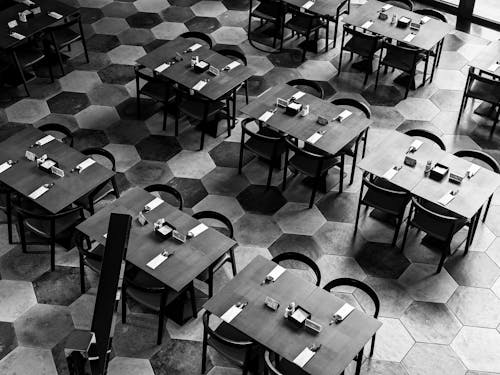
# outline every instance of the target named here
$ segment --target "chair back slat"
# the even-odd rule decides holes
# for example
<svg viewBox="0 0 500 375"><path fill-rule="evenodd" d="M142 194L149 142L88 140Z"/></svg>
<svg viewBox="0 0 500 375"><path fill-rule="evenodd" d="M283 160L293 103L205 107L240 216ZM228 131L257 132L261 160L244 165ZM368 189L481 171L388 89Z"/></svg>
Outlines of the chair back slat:
<svg viewBox="0 0 500 375"><path fill-rule="evenodd" d="M314 273L316 278L316 286L319 286L321 282L321 273L319 268L317 264L312 259L301 253L293 252L285 252L273 257L272 261L279 264L282 262L289 261L299 262L305 265L311 269Z"/></svg>

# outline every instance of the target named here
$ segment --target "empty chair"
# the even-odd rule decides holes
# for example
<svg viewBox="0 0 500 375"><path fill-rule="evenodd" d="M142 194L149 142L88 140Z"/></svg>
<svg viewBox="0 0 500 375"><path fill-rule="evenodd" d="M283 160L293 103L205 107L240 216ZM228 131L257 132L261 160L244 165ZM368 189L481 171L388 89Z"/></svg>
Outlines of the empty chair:
<svg viewBox="0 0 500 375"><path fill-rule="evenodd" d="M300 173L306 176L314 179L314 184L308 208L312 208L317 190L321 185L325 185L328 172L331 168L336 167L340 168L340 177L339 192L343 192L344 166L344 154L334 155L323 153L318 149L312 151L301 148L296 140L286 136L285 141L286 145L285 158L285 166L283 174L282 190L286 190L287 172L288 168L292 166L294 174ZM290 151L295 154L289 159Z"/></svg>
<svg viewBox="0 0 500 375"><path fill-rule="evenodd" d="M77 201L77 203L89 211L92 216L95 211L95 204L99 202L112 193L117 199L121 196L120 195L115 175L113 175L110 179L104 182L87 195ZM113 172L116 172L116 161L112 153L102 148L88 148L81 151L83 155L92 156L98 156L101 160L105 159Z"/></svg>
<svg viewBox="0 0 500 375"><path fill-rule="evenodd" d="M71 45L76 42L81 41L86 59L87 63L90 61L87 49L80 13L78 13L63 23L47 28L47 34L46 43L56 54L62 75L65 74L61 50L65 48L71 49Z"/></svg>
<svg viewBox="0 0 500 375"><path fill-rule="evenodd" d="M349 184L353 184L356 167L357 157L360 143L363 143L362 156L363 158L365 156L366 146L369 127L365 131L359 134L355 141L345 147L342 151L344 154L353 158L350 180ZM369 119L371 118L371 111L370 107L368 103L354 98L348 97L335 97L331 102L332 104L342 106L352 107L357 109L360 111Z"/></svg>
<svg viewBox="0 0 500 375"><path fill-rule="evenodd" d="M399 230L403 222L406 207L410 199L410 195L407 191L392 189L390 184L384 184L382 180L370 181L367 176L364 176L362 180L355 223L355 233L357 232L361 206L371 207L380 211L381 211L395 219L396 223L395 230L392 242L392 246L395 246L397 241Z"/></svg>
<svg viewBox="0 0 500 375"><path fill-rule="evenodd" d="M488 154L482 151L476 150L462 150L455 152L455 156L463 158L470 158L475 159L480 161L484 164L488 165L492 171L496 173L500 173L500 166L498 162L494 158ZM493 196L493 194L489 199L484 211L483 222L485 221L488 213L489 209Z"/></svg>
<svg viewBox="0 0 500 375"><path fill-rule="evenodd" d="M347 25L344 25L343 30L341 46L339 57L338 76L341 73L343 52L350 52L352 61L353 54L356 54L367 60L368 66L365 73L364 85L366 85L369 76L372 72L372 65L375 54L382 46L382 39L378 36L369 34L358 31ZM346 36L350 37L348 41L345 41Z"/></svg>
<svg viewBox="0 0 500 375"><path fill-rule="evenodd" d="M44 124L38 127L38 130L43 131L41 132L58 133L62 136L58 138L61 141L66 143L71 147L73 147L74 143L74 139L71 131L65 126L61 124L53 123L47 123L49 124ZM56 133L56 137L57 139L57 134Z"/></svg>
<svg viewBox="0 0 500 375"><path fill-rule="evenodd" d="M186 38L192 38L197 39L202 42L208 45L209 48L211 49L213 45L212 38L211 40L210 36L202 32L196 31L189 31L180 35L179 37Z"/></svg>
<svg viewBox="0 0 500 375"><path fill-rule="evenodd" d="M220 54L232 59L232 60L241 62L243 65L247 66L248 62L246 57L242 50L236 46L233 48L216 48L216 51ZM248 90L248 82L249 81L245 80L240 87L236 88L235 93L241 88L243 88L245 93L245 99L247 105L249 103ZM233 114L235 109L236 96L233 97L234 102L233 107Z"/></svg>
<svg viewBox="0 0 500 375"><path fill-rule="evenodd" d="M3 211L6 217L7 228L8 236L8 240L9 244L13 244L13 232L12 228L13 224L13 220L12 201L14 193L9 187L1 183L0 184L0 196L2 199L2 203L0 203L0 210ZM3 225L6 222L2 222Z"/></svg>
<svg viewBox="0 0 500 375"><path fill-rule="evenodd" d="M381 0L382 2L393 5L397 7L405 9L411 11L413 10L414 6L413 2L410 0Z"/></svg>
<svg viewBox="0 0 500 375"><path fill-rule="evenodd" d="M96 243L92 244L89 238L81 233L82 232L77 232L74 237L74 241L78 250L79 256L80 282L81 289L81 293L84 294L86 290L85 275L85 267L87 267L97 274L100 274L104 253L105 248L103 245Z"/></svg>
<svg viewBox="0 0 500 375"><path fill-rule="evenodd" d="M214 273L218 271L225 263L230 263L232 268L233 276L236 276L237 272L234 252L234 248L232 248L224 254L212 264L211 264L207 270L197 277L198 279L207 283L209 287L209 297L213 297L213 283ZM219 231L228 237L234 239L234 230L231 221L226 216L214 211L201 211L193 214L192 217L198 220L207 219L212 224L213 228Z"/></svg>
<svg viewBox="0 0 500 375"><path fill-rule="evenodd" d="M444 151L446 151L446 147L444 143L440 137L433 133L427 130L423 129L413 129L406 131L405 134L412 137L419 137L427 139L433 142L437 145Z"/></svg>
<svg viewBox="0 0 500 375"><path fill-rule="evenodd" d="M458 231L468 224L467 219L461 217L453 216L451 212L441 207L426 201L419 202L413 197L405 231L401 247L403 252L406 241L408 232L410 227L414 227L424 232L436 240L440 241L441 257L436 273L440 272L447 256L451 254L451 243L454 236ZM464 255L468 252L470 243L471 233L471 225L467 236Z"/></svg>
<svg viewBox="0 0 500 375"><path fill-rule="evenodd" d="M326 41L325 48L325 52L327 52L329 47L329 37L330 21L335 23L334 29L333 42L333 48L337 47L336 46L337 36L340 17L345 14L349 14L350 10L351 0L343 0L338 5L334 16L330 15L325 16L326 26L325 24L326 35L325 37Z"/></svg>
<svg viewBox="0 0 500 375"><path fill-rule="evenodd" d="M177 207L179 210L183 210L184 201L182 195L178 190L171 186L163 184L154 184L148 186L143 189L148 192L153 193L157 193L162 199L166 199L169 203L171 201L170 197L174 198L175 202L173 205Z"/></svg>
<svg viewBox="0 0 500 375"><path fill-rule="evenodd" d="M275 48L278 37L283 38L283 37L280 33L282 29L282 25L285 13L285 7L281 1L273 0L261 0L256 7L254 1L250 0L249 7L248 32L249 39L251 39L252 27L252 19L255 18L259 19L261 26L270 23L275 27L275 31L273 34L273 48Z"/></svg>
<svg viewBox="0 0 500 375"><path fill-rule="evenodd" d="M207 350L209 346L216 350L218 353L242 369L242 375L248 374L248 368L252 360L256 360L255 355L256 347L255 343L246 336L226 322L219 324L216 329L210 327L210 314L207 310L203 315L203 327L202 360L201 373L204 374L206 373Z"/></svg>
<svg viewBox="0 0 500 375"><path fill-rule="evenodd" d="M416 73L417 64L425 59L426 63L423 79L424 84L426 79L427 65L428 61L420 50L403 44L392 44L386 41L383 41L382 48L381 57L378 65L375 86L375 90L377 90L381 66L385 66L385 73L387 73L388 66L406 73L410 76L407 84L404 98L407 98L410 89L415 77Z"/></svg>
<svg viewBox="0 0 500 375"><path fill-rule="evenodd" d="M442 13L436 10L432 9L428 9L424 8L425 9L420 9L414 10L414 14L415 13L439 20L443 22L447 23L448 21L445 15Z"/></svg>
<svg viewBox="0 0 500 375"><path fill-rule="evenodd" d="M287 82L286 84L290 86L292 86L302 91L322 99L324 98L324 91L322 87L316 82L311 80L304 79L298 78L300 79L295 79Z"/></svg>
<svg viewBox="0 0 500 375"><path fill-rule="evenodd" d="M494 111L496 108L496 113L493 125L490 131L490 137L492 137L500 116L500 81L483 76L474 73L474 70L471 66L467 79L462 100L457 124L459 123L463 112L465 110L469 98L478 99L491 104Z"/></svg>
<svg viewBox="0 0 500 375"><path fill-rule="evenodd" d="M273 257L272 261L285 267L292 269L301 269L301 270L305 268L310 270L314 273L315 281L315 285L319 286L321 282L321 273L319 268L317 264L312 259L301 253L293 252L285 252Z"/></svg>
<svg viewBox="0 0 500 375"><path fill-rule="evenodd" d="M268 162L269 168L266 187L269 188L271 183L274 167L279 164L283 154L285 151L285 144L284 137L278 133L273 133L270 135L258 131L254 131L249 128L248 124L254 122L255 124L255 120L246 117L241 123L242 132L241 136L239 166L238 171L240 175L242 172L244 153L245 150L249 151Z"/></svg>

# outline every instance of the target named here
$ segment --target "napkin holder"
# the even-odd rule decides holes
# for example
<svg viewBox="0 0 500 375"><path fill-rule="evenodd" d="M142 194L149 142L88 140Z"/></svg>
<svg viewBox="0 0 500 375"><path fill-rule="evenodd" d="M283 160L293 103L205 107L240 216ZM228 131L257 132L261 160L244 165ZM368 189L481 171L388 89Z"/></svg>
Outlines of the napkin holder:
<svg viewBox="0 0 500 375"><path fill-rule="evenodd" d="M43 171L49 174L53 173L52 172L52 167L60 168L59 167L58 162L54 160L49 158L46 158L45 160L39 163L38 164L38 168Z"/></svg>
<svg viewBox="0 0 500 375"><path fill-rule="evenodd" d="M328 125L329 121L328 118L322 116L318 116L317 121L318 124L324 126Z"/></svg>
<svg viewBox="0 0 500 375"><path fill-rule="evenodd" d="M436 181L440 181L447 175L449 171L448 167L442 164L438 163L436 163L434 167L430 170L429 177L430 178Z"/></svg>
<svg viewBox="0 0 500 375"><path fill-rule="evenodd" d="M322 326L318 323L310 319L306 319L304 323L305 328L310 332L314 334L318 334L321 332L322 328Z"/></svg>
<svg viewBox="0 0 500 375"><path fill-rule="evenodd" d="M264 303L266 307L273 311L277 311L280 305L278 301L268 296L266 296Z"/></svg>
<svg viewBox="0 0 500 375"><path fill-rule="evenodd" d="M163 219L160 219L154 223L154 231L155 233L160 239L165 240L172 237L173 232L176 228L170 224Z"/></svg>
<svg viewBox="0 0 500 375"><path fill-rule="evenodd" d="M385 12L385 10L381 10L379 13L378 17L379 19L384 21L388 19L388 15Z"/></svg>
<svg viewBox="0 0 500 375"><path fill-rule="evenodd" d="M404 164L412 168L416 166L417 162L417 160L409 156L406 156L404 160Z"/></svg>
<svg viewBox="0 0 500 375"><path fill-rule="evenodd" d="M312 314L300 306L297 306L293 313L291 314L286 318L294 327L299 328L303 327L305 324L306 320L310 318ZM299 310L304 313L304 314L306 318L302 321L300 321L293 317L294 314Z"/></svg>
<svg viewBox="0 0 500 375"><path fill-rule="evenodd" d="M465 176L462 176L458 174L450 172L449 177L449 182L460 185L463 180Z"/></svg>
<svg viewBox="0 0 500 375"><path fill-rule="evenodd" d="M420 30L421 24L416 22L411 22L410 25L410 29L417 31L419 31Z"/></svg>
<svg viewBox="0 0 500 375"><path fill-rule="evenodd" d="M194 71L198 73L202 73L206 71L210 68L210 64L202 60L201 60L193 66Z"/></svg>
<svg viewBox="0 0 500 375"><path fill-rule="evenodd" d="M411 23L411 19L410 19L406 17L400 17L397 22L397 25L395 25L399 28L407 28Z"/></svg>
<svg viewBox="0 0 500 375"><path fill-rule="evenodd" d="M290 116L294 116L298 114L302 109L302 104L294 102L292 102L288 104L286 108L285 113Z"/></svg>

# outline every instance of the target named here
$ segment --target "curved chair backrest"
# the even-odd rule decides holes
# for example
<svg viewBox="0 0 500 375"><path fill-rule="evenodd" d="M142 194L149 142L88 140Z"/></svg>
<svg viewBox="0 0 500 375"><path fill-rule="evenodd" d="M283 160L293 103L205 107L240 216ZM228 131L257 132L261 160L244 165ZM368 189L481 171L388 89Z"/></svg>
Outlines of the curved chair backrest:
<svg viewBox="0 0 500 375"><path fill-rule="evenodd" d="M80 23L81 21L81 13L77 13L70 17L69 16L69 20L68 20L63 23L48 27L45 31L51 32L66 29Z"/></svg>
<svg viewBox="0 0 500 375"><path fill-rule="evenodd" d="M73 147L74 141L72 133L67 127L61 124L53 123L48 123L42 125L38 127L39 130L43 132L56 132L61 134L65 137L62 138L63 141L66 140L66 142L64 142L69 144L69 146Z"/></svg>
<svg viewBox="0 0 500 375"><path fill-rule="evenodd" d="M426 207L414 198L412 198L412 208L410 209L410 215L409 219L413 225L434 237L435 237L444 241L450 241L454 234L455 226L460 219L453 216L447 216L437 212L433 211L430 207Z"/></svg>
<svg viewBox="0 0 500 375"><path fill-rule="evenodd" d="M91 148L87 148L81 151L81 153L88 156L97 155L98 155L105 158L111 163L113 172L114 171L116 171L116 162L115 158L112 153L107 150L102 148L92 147Z"/></svg>
<svg viewBox="0 0 500 375"><path fill-rule="evenodd" d="M479 160L486 164L496 173L500 173L500 164L491 156L485 152L477 150L472 150L466 149L468 150L461 150L454 153L455 156L462 158L471 158Z"/></svg>
<svg viewBox="0 0 500 375"><path fill-rule="evenodd" d="M171 186L163 184L154 184L146 187L143 189L150 193L155 192L162 193L166 193L172 196L176 199L177 203L177 207L181 210L182 210L184 205L184 201L182 196L180 192L178 190Z"/></svg>
<svg viewBox="0 0 500 375"><path fill-rule="evenodd" d="M414 11L415 13L433 18L441 21L447 23L448 21L445 15L442 13L438 11L433 9L429 9L425 8L426 9L419 9Z"/></svg>
<svg viewBox="0 0 500 375"><path fill-rule="evenodd" d="M347 106L356 108L363 112L365 116L369 119L371 118L372 112L371 114L371 109L368 103L349 97L339 97L332 100L331 103L335 105L343 106Z"/></svg>
<svg viewBox="0 0 500 375"><path fill-rule="evenodd" d="M400 56L402 55L412 57L412 65L408 67L402 68L400 70L409 71L407 69L414 67L417 65L421 50L410 45L402 43L394 44L390 43L388 40L384 40L382 44L382 48L386 50L386 54L387 53L391 52Z"/></svg>
<svg viewBox="0 0 500 375"><path fill-rule="evenodd" d="M227 233L223 233L227 236L234 239L234 230L233 226L231 222L227 217L216 211L207 210L205 211L200 211L193 214L192 217L198 220L207 219L214 220L224 225L225 229L226 229ZM216 225L214 228L215 229L219 228Z"/></svg>
<svg viewBox="0 0 500 375"><path fill-rule="evenodd" d="M321 273L319 268L317 264L310 258L303 254L294 252L285 252L275 256L272 260L273 262L278 263L290 260L293 261L297 261L302 263L308 266L314 273L316 277L316 286L319 286L321 281Z"/></svg>
<svg viewBox="0 0 500 375"><path fill-rule="evenodd" d="M87 236L86 236L82 233L78 231L76 231L73 238L79 253L87 258L91 259L95 261L102 262L103 258L103 256L102 255L91 251L91 243Z"/></svg>
<svg viewBox="0 0 500 375"><path fill-rule="evenodd" d="M484 86L489 86L489 90L493 93L497 93L500 89L500 81L484 76L479 75L473 72L472 66L469 71L469 75L467 81L466 93L468 94L472 86L475 82L480 82ZM494 103L487 96L483 94L476 97L486 102ZM485 87L480 91L487 91L486 87ZM495 105L497 104L495 101Z"/></svg>
<svg viewBox="0 0 500 375"><path fill-rule="evenodd" d="M380 310L380 300L378 296L374 290L368 285L361 281L355 279L349 278L339 278L331 281L326 284L323 289L329 292L335 287L344 286L351 286L361 290L367 294L372 300L375 307L374 318L377 318Z"/></svg>
<svg viewBox="0 0 500 375"><path fill-rule="evenodd" d="M446 151L446 147L444 143L439 136L427 130L423 129L411 129L407 131L406 130L405 134L412 137L420 137L425 138L430 140L436 144L444 151Z"/></svg>
<svg viewBox="0 0 500 375"><path fill-rule="evenodd" d="M202 32L194 31L189 31L180 35L180 37L185 38L193 38L198 39L206 43L209 47L211 49L213 45L213 43L210 37L206 34Z"/></svg>
<svg viewBox="0 0 500 375"><path fill-rule="evenodd" d="M375 53L375 52L379 46L379 44L381 37L377 35L365 33L357 30L346 24L344 24L343 31L346 34L348 34L354 37L366 46L370 46L371 53Z"/></svg>
<svg viewBox="0 0 500 375"><path fill-rule="evenodd" d="M302 90L303 91L322 99L324 98L324 91L323 89L317 82L310 80L299 78L300 79L295 79L287 82L286 84L290 86L292 86Z"/></svg>
<svg viewBox="0 0 500 375"><path fill-rule="evenodd" d="M370 195L370 201L380 202L379 209L387 209L394 210L398 208L403 211L404 211L411 197L410 193L404 190L392 190L386 187L380 186L373 182L369 180L368 176L363 176L361 190L362 191L365 186L367 187Z"/></svg>
<svg viewBox="0 0 500 375"><path fill-rule="evenodd" d="M253 122L257 121L251 118L246 118L242 120L241 124L242 132L242 136L247 135L260 141L271 143L275 143L284 142L284 136L279 137L275 137L266 135L253 131L252 130L248 128L248 124L252 122Z"/></svg>
<svg viewBox="0 0 500 375"><path fill-rule="evenodd" d="M212 339L217 342L228 346L237 349L248 349L254 346L254 342L250 341L236 341L232 339L225 337L211 328L209 322L209 318L211 314L207 311L205 311L202 318L204 329L204 335L208 335Z"/></svg>
<svg viewBox="0 0 500 375"><path fill-rule="evenodd" d="M382 2L394 5L395 6L411 11L413 10L414 6L413 2L410 0L382 0Z"/></svg>
<svg viewBox="0 0 500 375"><path fill-rule="evenodd" d="M224 56L234 59L240 60L245 66L248 64L247 59L245 55L242 51L238 49L226 48L221 48L219 49L215 49L218 53Z"/></svg>
<svg viewBox="0 0 500 375"><path fill-rule="evenodd" d="M271 375L283 375L276 367L272 362L271 357L271 353L267 350L265 350L264 356L264 360L266 368Z"/></svg>

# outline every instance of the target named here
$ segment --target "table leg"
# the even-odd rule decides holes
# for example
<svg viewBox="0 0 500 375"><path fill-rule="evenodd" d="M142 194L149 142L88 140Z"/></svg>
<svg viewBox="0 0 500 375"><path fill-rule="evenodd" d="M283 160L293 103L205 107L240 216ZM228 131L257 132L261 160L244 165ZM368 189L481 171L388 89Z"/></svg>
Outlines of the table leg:
<svg viewBox="0 0 500 375"><path fill-rule="evenodd" d="M360 374L362 362L363 360L363 347L358 354L357 358L356 369L355 374L358 375Z"/></svg>

